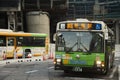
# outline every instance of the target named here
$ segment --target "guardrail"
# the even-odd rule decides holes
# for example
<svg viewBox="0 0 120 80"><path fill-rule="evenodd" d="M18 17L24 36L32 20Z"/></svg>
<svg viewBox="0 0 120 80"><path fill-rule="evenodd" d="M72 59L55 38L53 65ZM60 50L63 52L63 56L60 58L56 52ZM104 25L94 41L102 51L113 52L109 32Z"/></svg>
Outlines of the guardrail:
<svg viewBox="0 0 120 80"><path fill-rule="evenodd" d="M39 56L41 57L36 57L28 58L16 59L9 59L0 61L0 66L3 66L7 64L18 63L29 62L40 61L44 61L43 56Z"/></svg>

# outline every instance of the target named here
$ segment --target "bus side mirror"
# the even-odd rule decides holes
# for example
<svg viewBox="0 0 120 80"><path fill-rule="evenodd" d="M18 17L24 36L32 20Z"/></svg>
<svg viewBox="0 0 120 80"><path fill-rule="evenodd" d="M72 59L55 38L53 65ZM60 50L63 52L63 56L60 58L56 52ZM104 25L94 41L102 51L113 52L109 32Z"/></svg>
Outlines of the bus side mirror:
<svg viewBox="0 0 120 80"><path fill-rule="evenodd" d="M105 40L108 40L108 33L105 33Z"/></svg>
<svg viewBox="0 0 120 80"><path fill-rule="evenodd" d="M56 32L53 36L53 41L56 41Z"/></svg>

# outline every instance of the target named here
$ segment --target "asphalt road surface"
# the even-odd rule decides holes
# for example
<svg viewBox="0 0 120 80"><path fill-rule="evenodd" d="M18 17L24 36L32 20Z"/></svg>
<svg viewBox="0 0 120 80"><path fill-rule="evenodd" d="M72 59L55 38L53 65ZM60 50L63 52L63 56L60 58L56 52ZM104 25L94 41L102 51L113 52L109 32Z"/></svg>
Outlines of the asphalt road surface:
<svg viewBox="0 0 120 80"><path fill-rule="evenodd" d="M119 78L120 76L120 66L119 68L120 62L120 58L118 57L116 57L115 60L113 69L111 69L107 75L103 75L91 73L68 73L66 74L62 71L58 70L54 70L53 60L49 60L41 61L37 60L36 62L35 60L21 61L21 60L16 62L12 61L13 62L7 62L6 64L2 64L1 62L0 67L0 80L120 80Z"/></svg>

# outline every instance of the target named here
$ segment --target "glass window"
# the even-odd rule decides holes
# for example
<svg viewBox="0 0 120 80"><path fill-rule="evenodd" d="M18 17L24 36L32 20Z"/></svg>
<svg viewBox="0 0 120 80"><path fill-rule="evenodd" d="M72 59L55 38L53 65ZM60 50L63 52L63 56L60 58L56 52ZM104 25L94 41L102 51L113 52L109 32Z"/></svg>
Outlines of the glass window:
<svg viewBox="0 0 120 80"><path fill-rule="evenodd" d="M69 0L69 2L74 2L74 0Z"/></svg>
<svg viewBox="0 0 120 80"><path fill-rule="evenodd" d="M106 2L106 0L97 0L100 2Z"/></svg>
<svg viewBox="0 0 120 80"><path fill-rule="evenodd" d="M33 40L33 45L40 46L45 46L45 38L39 37L34 37Z"/></svg>
<svg viewBox="0 0 120 80"><path fill-rule="evenodd" d="M96 0L86 0L89 1L93 1L94 2Z"/></svg>
<svg viewBox="0 0 120 80"><path fill-rule="evenodd" d="M20 46L39 46L44 47L45 45L45 37L17 37L17 45Z"/></svg>
<svg viewBox="0 0 120 80"><path fill-rule="evenodd" d="M6 46L6 37L0 36L0 46Z"/></svg>
<svg viewBox="0 0 120 80"><path fill-rule="evenodd" d="M19 0L0 0L0 7L18 7Z"/></svg>
<svg viewBox="0 0 120 80"><path fill-rule="evenodd" d="M104 44L103 38L103 34L99 32L100 33L94 32L59 32L57 35L57 44L56 42L57 48L56 46L57 51L64 51L68 50L72 52L73 51L90 52L101 52L105 51L103 49L103 42Z"/></svg>
<svg viewBox="0 0 120 80"><path fill-rule="evenodd" d="M76 2L80 2L84 0L76 0Z"/></svg>
<svg viewBox="0 0 120 80"><path fill-rule="evenodd" d="M8 37L8 44L7 42L8 46L14 46L14 38L10 37Z"/></svg>

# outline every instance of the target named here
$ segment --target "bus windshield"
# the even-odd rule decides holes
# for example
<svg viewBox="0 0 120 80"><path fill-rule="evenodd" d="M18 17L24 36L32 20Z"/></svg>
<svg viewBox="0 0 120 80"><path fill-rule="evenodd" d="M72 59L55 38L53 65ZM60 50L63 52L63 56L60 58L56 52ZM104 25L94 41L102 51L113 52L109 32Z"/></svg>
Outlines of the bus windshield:
<svg viewBox="0 0 120 80"><path fill-rule="evenodd" d="M41 47L45 47L45 37L17 37L17 46L32 46L30 47L34 46L33 47L37 46Z"/></svg>
<svg viewBox="0 0 120 80"><path fill-rule="evenodd" d="M104 50L104 46L103 48L104 44L104 40L103 42L104 38L102 37L104 37L103 33L99 32L74 32L76 31L72 32L66 31L67 32L60 31L62 32L58 32L57 36L56 39L57 37L56 47L57 51L66 51L66 50L70 52L76 52L74 51L79 52L103 52Z"/></svg>

